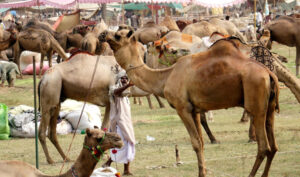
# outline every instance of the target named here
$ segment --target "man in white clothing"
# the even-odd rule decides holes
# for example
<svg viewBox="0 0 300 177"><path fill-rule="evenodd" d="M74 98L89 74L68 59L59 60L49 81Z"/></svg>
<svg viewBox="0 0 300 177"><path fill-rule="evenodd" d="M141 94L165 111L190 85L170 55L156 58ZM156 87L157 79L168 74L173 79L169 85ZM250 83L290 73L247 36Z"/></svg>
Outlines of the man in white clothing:
<svg viewBox="0 0 300 177"><path fill-rule="evenodd" d="M120 135L125 145L120 149L110 149L111 155L110 159L106 162L104 166L110 166L113 161L120 163L124 163L124 171L123 175L132 175L129 168L130 162L133 161L135 154L135 138L131 118L130 103L127 95L129 95L128 88L134 84L128 82L128 79L125 71L123 69L118 73L115 85L110 87L110 93L109 93L111 97L110 102L110 131L115 132Z"/></svg>

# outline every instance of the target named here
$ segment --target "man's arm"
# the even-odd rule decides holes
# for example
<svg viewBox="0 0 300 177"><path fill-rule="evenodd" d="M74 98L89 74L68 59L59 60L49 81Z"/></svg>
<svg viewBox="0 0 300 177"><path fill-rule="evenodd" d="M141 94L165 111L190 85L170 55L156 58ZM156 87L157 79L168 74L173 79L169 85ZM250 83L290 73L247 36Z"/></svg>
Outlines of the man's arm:
<svg viewBox="0 0 300 177"><path fill-rule="evenodd" d="M114 90L114 95L120 97L122 95L123 91L130 87L131 86L135 85L134 84L130 82L127 84L126 85Z"/></svg>

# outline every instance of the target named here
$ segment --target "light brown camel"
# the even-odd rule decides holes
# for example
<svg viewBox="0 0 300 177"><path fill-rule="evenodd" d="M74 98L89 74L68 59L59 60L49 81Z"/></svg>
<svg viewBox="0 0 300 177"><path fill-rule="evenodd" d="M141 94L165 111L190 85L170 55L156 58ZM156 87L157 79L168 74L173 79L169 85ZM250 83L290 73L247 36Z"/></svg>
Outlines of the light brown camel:
<svg viewBox="0 0 300 177"><path fill-rule="evenodd" d="M243 35L235 25L235 24L231 22L226 20L222 20L217 18L213 18L209 20L209 23L222 27L227 31L228 35L233 36L235 36L239 38L245 43L247 43L247 41L245 37Z"/></svg>
<svg viewBox="0 0 300 177"><path fill-rule="evenodd" d="M84 36L81 42L81 49L84 51L88 51L89 53L98 55L102 54L105 49L105 47L101 44L103 44L102 42L101 33L106 30L108 28L104 21L105 20L100 19L100 23L99 23L89 32Z"/></svg>
<svg viewBox="0 0 300 177"><path fill-rule="evenodd" d="M183 29L182 33L183 33L191 35L195 35L201 38L206 36L210 36L213 32L218 32L224 35L228 35L227 30L220 26L215 25L205 21L201 21L201 22L190 24Z"/></svg>
<svg viewBox="0 0 300 177"><path fill-rule="evenodd" d="M281 44L286 45L290 47L296 47L296 61L295 59L296 67L296 75L300 74L299 73L300 59L300 19L290 17L286 16L283 16L267 24L264 28L269 30L271 35L270 42L275 41ZM269 48L270 49L271 48L271 44L270 43Z"/></svg>
<svg viewBox="0 0 300 177"><path fill-rule="evenodd" d="M274 119L275 109L279 110L278 99L279 90L277 77L262 65L245 57L243 53L237 48L237 44L233 41L229 40L220 40L213 45L208 51L183 57L178 60L176 64L169 68L163 69L151 69L144 64L142 59L141 52L142 45L132 35L133 31L122 30L114 34L110 32L107 37L108 42L113 50L117 61L127 72L128 76L136 86L148 92L153 93L166 98L169 103L177 112L184 124L190 136L192 145L197 155L198 163L198 177L206 176L203 147L204 143L201 130L200 113L212 110L240 106L245 108L253 117L253 123L258 141L258 151L255 163L249 176L254 177L263 160L267 155L267 160L263 174L264 177L268 176L269 170L274 156L278 148L274 135Z"/></svg>
<svg viewBox="0 0 300 177"><path fill-rule="evenodd" d="M142 43L145 44L149 44L147 43L152 42L158 40L163 36L170 30L165 26L158 25L153 22L148 22L148 23L143 26L143 27L138 29L134 34L137 40Z"/></svg>
<svg viewBox="0 0 300 177"><path fill-rule="evenodd" d="M83 52L79 52L66 61L54 66L47 71L42 78L39 83L38 91L40 103L41 121L39 129L39 139L45 154L48 163L52 164L54 162L50 156L48 150L46 143L46 132L48 129L48 137L54 145L64 160L66 156L62 150L58 142L56 132L56 125L57 119L60 109L61 102L68 98L80 101L85 101L100 106L105 106L105 112L102 124L102 128L109 128L109 115L110 111L109 86L115 83L116 76L120 70L120 67L113 56L99 56L99 62L96 71L91 90L88 89L96 63L97 56L90 55ZM89 93L87 98L87 93Z"/></svg>
<svg viewBox="0 0 300 177"><path fill-rule="evenodd" d="M16 43L17 37L15 33L14 32L10 32L10 34L8 38L4 38L4 37L0 39L0 51L6 50L7 49L14 45Z"/></svg>
<svg viewBox="0 0 300 177"><path fill-rule="evenodd" d="M82 150L74 164L68 171L62 174L55 177L87 177L91 175L98 162L98 158L99 160L103 154L103 152L111 148L120 148L124 145L119 135L115 133L106 133L101 130L97 129L89 130L91 129L86 129L86 135L84 141ZM50 175L46 175L31 165L27 163L20 161L0 161L0 176L3 177L50 177ZM96 153L94 158L93 152L97 152Z"/></svg>

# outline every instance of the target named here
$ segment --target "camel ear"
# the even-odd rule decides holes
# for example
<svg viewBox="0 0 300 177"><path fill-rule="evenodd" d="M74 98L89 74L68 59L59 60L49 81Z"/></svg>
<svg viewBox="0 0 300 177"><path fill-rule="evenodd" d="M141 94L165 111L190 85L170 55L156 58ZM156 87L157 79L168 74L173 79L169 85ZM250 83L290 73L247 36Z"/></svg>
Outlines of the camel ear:
<svg viewBox="0 0 300 177"><path fill-rule="evenodd" d="M90 137L91 135L90 129L88 128L87 127L86 132L87 136Z"/></svg>
<svg viewBox="0 0 300 177"><path fill-rule="evenodd" d="M127 35L127 38L131 37L133 33L133 31L131 29Z"/></svg>

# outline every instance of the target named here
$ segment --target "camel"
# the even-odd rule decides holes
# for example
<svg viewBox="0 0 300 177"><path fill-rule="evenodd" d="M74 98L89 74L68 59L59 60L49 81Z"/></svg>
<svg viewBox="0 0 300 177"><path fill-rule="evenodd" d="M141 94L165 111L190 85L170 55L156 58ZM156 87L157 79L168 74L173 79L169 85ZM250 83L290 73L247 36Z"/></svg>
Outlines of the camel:
<svg viewBox="0 0 300 177"><path fill-rule="evenodd" d="M6 50L7 49L14 45L16 43L17 37L15 33L11 31L9 37L6 39L1 38L2 40L0 42L0 51Z"/></svg>
<svg viewBox="0 0 300 177"><path fill-rule="evenodd" d="M19 68L20 70L20 60L19 62L21 52L25 50L42 53L41 54L40 67L40 71L43 71L42 70L43 66L43 62L44 56L47 56L49 63L49 67L52 67L52 58L53 50L57 52L63 59L67 59L67 57L63 49L54 37L48 32L42 29L28 28L26 28L19 33L17 37L17 41L15 45L14 46L14 51L15 61ZM41 75L41 72L39 74Z"/></svg>
<svg viewBox="0 0 300 177"><path fill-rule="evenodd" d="M100 23L99 23L89 32L85 35L81 41L81 49L90 53L93 54L99 55L102 54L105 49L105 47L101 44L103 44L102 41L101 36L100 34L104 31L108 29L107 25L105 24L104 20L100 19Z"/></svg>
<svg viewBox="0 0 300 177"><path fill-rule="evenodd" d="M180 30L181 31L188 25L194 23L192 21L184 20L177 20L176 23Z"/></svg>
<svg viewBox="0 0 300 177"><path fill-rule="evenodd" d="M82 25L77 25L70 30L70 33L69 31L61 32L60 33L55 31L51 26L51 25L45 22L41 22L35 19L31 19L25 26L24 29L31 28L38 29L42 29L50 33L57 41L64 50L66 52L73 48L80 48L81 46L81 42L83 38L89 31L89 30L88 26ZM57 63L60 63L61 61L61 57L59 54L57 58ZM63 58L64 61L67 58Z"/></svg>
<svg viewBox="0 0 300 177"><path fill-rule="evenodd" d="M149 22L146 24L141 28L140 28L136 31L134 35L135 35L136 39L140 42L144 44L149 44L147 43L152 42L158 40L167 33L168 33L169 29L165 26L161 26L156 24L153 22Z"/></svg>
<svg viewBox="0 0 300 177"><path fill-rule="evenodd" d="M300 57L300 19L295 18L286 16L282 16L271 22L267 24L264 28L265 29L269 30L271 35L269 49L271 49L272 40L273 41L275 41L281 44L286 45L290 47L296 47L296 61L295 59L296 67L296 75L299 75Z"/></svg>
<svg viewBox="0 0 300 177"><path fill-rule="evenodd" d="M99 160L105 151L112 148L120 148L124 145L119 135L115 133L108 133L98 129L86 129L86 135L84 141L83 147L77 159L72 167L68 171L63 174L56 176L59 177L86 177L91 175ZM20 161L14 161L0 161L0 176L5 177L46 177L48 176L37 169L33 166L27 163ZM94 156L93 152L97 152Z"/></svg>
<svg viewBox="0 0 300 177"><path fill-rule="evenodd" d="M148 102L149 108L152 109L153 109L153 107L152 102L150 97L151 95L151 93L146 92L139 88L135 86L131 86L133 87L130 87L130 95L128 95L134 98L133 103L136 104L137 104L137 99L140 106L141 104L142 106L142 102L140 98L141 97L146 97ZM162 102L158 96L154 95L159 104L160 109L161 108L165 108L165 106L163 102Z"/></svg>
<svg viewBox="0 0 300 177"><path fill-rule="evenodd" d="M213 18L209 20L209 23L222 27L226 30L228 35L233 36L235 36L241 39L242 41L242 42L246 43L247 41L246 39L235 25L235 24L231 22L226 20L222 20L217 18Z"/></svg>
<svg viewBox="0 0 300 177"><path fill-rule="evenodd" d="M41 120L39 130L39 139L46 157L48 163L51 164L55 162L50 157L46 143L46 132L48 129L48 137L63 158L69 160L62 150L57 139L56 130L56 123L58 114L59 114L61 102L68 98L80 101L85 101L96 105L105 107L105 112L102 124L102 129L109 128L110 98L109 100L109 86L115 83L116 77L121 68L120 67L113 56L95 56L82 51L72 56L66 61L54 66L47 71L39 82L38 91L41 116ZM99 57L99 61L91 89L88 89L96 63L97 57Z"/></svg>
<svg viewBox="0 0 300 177"><path fill-rule="evenodd" d="M227 30L222 27L223 26L218 26L205 21L201 21L201 22L190 24L185 27L182 32L183 33L191 35L195 35L201 38L206 36L210 36L213 32L218 32L224 35L228 35L228 34Z"/></svg>
<svg viewBox="0 0 300 177"><path fill-rule="evenodd" d="M114 33L108 33L107 40L114 52L115 57L120 66L127 71L128 76L135 85L148 92L156 94L167 99L168 103L175 109L185 126L190 136L193 148L196 153L198 161L198 176L202 177L206 176L203 148L204 144L201 130L200 119L200 114L210 110L220 109L239 106L245 108L253 117L253 123L258 141L258 150L256 160L249 176L254 177L257 171L265 157L267 156L267 160L263 174L264 177L268 176L269 170L273 159L278 148L274 135L274 115L276 110L279 111L278 97L279 91L277 77L262 65L253 60L248 59L237 47L236 39L232 40L228 39L220 40L211 47L207 51L192 55L188 55L179 59L176 64L171 67L164 69L151 69L143 63L142 46L135 38L132 31L124 30Z"/></svg>
<svg viewBox="0 0 300 177"><path fill-rule="evenodd" d="M180 30L177 24L170 16L166 16L162 22L160 22L161 27L162 26L166 26L170 31L176 31L180 32Z"/></svg>

